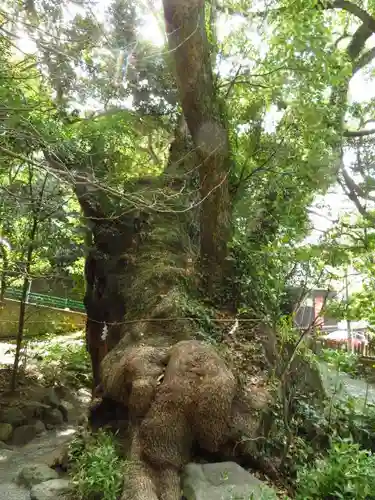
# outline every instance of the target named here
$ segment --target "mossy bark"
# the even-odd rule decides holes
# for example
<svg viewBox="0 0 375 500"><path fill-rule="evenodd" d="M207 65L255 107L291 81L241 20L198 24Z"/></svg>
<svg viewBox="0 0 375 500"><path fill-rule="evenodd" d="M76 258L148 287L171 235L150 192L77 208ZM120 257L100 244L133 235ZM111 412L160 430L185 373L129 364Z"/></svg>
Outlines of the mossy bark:
<svg viewBox="0 0 375 500"><path fill-rule="evenodd" d="M88 316L86 333L88 347L92 360L95 386L100 382L99 366L104 356L115 347L121 338L130 332L135 338L153 336L155 330L169 331L165 342L170 346L174 340L187 338L187 331L190 327L189 322L174 319L183 316L182 305L187 289L187 283L191 278L197 254L198 229L195 210L190 208L195 202L196 192L194 188L196 171L196 160L185 123L181 122L176 130L175 138L170 148L170 161L161 177L141 179L130 183L127 187L129 193L141 193L151 207L148 211L140 210L135 206L121 208L118 215L111 217L97 209L97 203L88 199L86 191L77 195L92 231L92 241L87 253L85 269L86 285L85 304ZM157 197L165 202L160 209L153 209L152 200Z"/></svg>

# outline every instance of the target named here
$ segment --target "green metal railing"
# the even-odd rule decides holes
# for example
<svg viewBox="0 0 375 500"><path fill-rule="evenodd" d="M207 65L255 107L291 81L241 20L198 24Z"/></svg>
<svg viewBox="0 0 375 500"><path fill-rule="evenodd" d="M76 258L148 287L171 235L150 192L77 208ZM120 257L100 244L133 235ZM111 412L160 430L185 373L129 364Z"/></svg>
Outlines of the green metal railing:
<svg viewBox="0 0 375 500"><path fill-rule="evenodd" d="M85 308L83 303L79 301L73 300L68 298L58 297L41 294L30 292L27 296L27 303L32 304L40 305L62 309L67 309L85 312ZM15 288L8 288L5 293L5 297L17 300L21 300L22 294L22 290Z"/></svg>

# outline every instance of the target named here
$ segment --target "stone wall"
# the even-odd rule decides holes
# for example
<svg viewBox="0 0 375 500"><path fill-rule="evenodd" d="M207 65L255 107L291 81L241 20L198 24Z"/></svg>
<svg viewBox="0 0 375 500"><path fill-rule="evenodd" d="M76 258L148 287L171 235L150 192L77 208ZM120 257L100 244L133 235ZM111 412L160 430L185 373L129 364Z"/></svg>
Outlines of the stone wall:
<svg viewBox="0 0 375 500"><path fill-rule="evenodd" d="M25 336L35 336L49 333L54 334L72 332L85 329L86 315L78 312L58 309L32 304L26 305ZM12 339L16 337L18 324L20 302L10 299L5 299L5 304L0 310L0 339Z"/></svg>

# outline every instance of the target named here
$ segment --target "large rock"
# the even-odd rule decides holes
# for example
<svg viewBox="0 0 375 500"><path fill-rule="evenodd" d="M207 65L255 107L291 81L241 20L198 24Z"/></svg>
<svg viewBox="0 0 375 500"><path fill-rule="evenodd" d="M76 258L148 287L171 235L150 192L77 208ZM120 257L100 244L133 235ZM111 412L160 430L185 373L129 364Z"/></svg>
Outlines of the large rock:
<svg viewBox="0 0 375 500"><path fill-rule="evenodd" d="M42 415L44 411L49 409L51 407L47 405L38 401L27 401L23 403L23 405L22 410L28 420L31 420L35 418L41 418Z"/></svg>
<svg viewBox="0 0 375 500"><path fill-rule="evenodd" d="M70 482L65 479L54 479L35 485L31 490L31 500L49 500L53 499L58 500L67 500L69 496L72 491L72 487Z"/></svg>
<svg viewBox="0 0 375 500"><path fill-rule="evenodd" d="M23 412L17 407L8 407L0 411L0 422L10 423L13 427L16 427L26 423L26 418Z"/></svg>
<svg viewBox="0 0 375 500"><path fill-rule="evenodd" d="M40 420L35 420L37 421L33 422L34 428L35 426L36 434L38 435L42 434L46 429L46 427L44 423Z"/></svg>
<svg viewBox="0 0 375 500"><path fill-rule="evenodd" d="M4 471L6 467L9 467L9 463L15 459L16 453L13 449L7 448L3 448L5 449L1 449L0 456L1 456L0 467L0 484L1 482L2 477L4 477ZM9 474L8 476L9 480L12 480L14 476L14 470L12 470ZM0 499L2 500L2 498L0 495Z"/></svg>
<svg viewBox="0 0 375 500"><path fill-rule="evenodd" d="M61 405L60 400L54 388L52 387L45 389L44 395L42 399L42 403L43 403L54 408L57 408Z"/></svg>
<svg viewBox="0 0 375 500"><path fill-rule="evenodd" d="M61 425L64 421L62 413L56 408L50 408L46 410L45 409L43 416L43 420L46 425L49 426Z"/></svg>
<svg viewBox="0 0 375 500"><path fill-rule="evenodd" d="M24 425L16 428L13 433L12 444L19 446L25 445L26 444L36 437L38 433L38 429L35 425L31 424L33 425Z"/></svg>
<svg viewBox="0 0 375 500"><path fill-rule="evenodd" d="M11 446L7 444L2 441L0 441L0 450L11 450L12 448Z"/></svg>
<svg viewBox="0 0 375 500"><path fill-rule="evenodd" d="M245 499L259 500L264 498L265 490L271 494L266 498L271 500L273 491L261 481L234 462L225 462L221 463L203 464L190 463L185 468L183 476L183 494L187 500L222 500ZM274 500L278 499L275 492Z"/></svg>
<svg viewBox="0 0 375 500"><path fill-rule="evenodd" d="M0 423L0 441L8 441L11 437L13 432L13 428L11 424L7 423Z"/></svg>
<svg viewBox="0 0 375 500"><path fill-rule="evenodd" d="M69 421L69 417L74 413L74 406L71 402L63 400L62 400L60 405L58 408L59 410L62 414L64 421L67 422Z"/></svg>
<svg viewBox="0 0 375 500"><path fill-rule="evenodd" d="M53 450L48 452L40 457L41 460L50 467L53 468L58 467L62 467L63 469L67 469L69 465L69 447L70 441L63 443L58 446Z"/></svg>
<svg viewBox="0 0 375 500"><path fill-rule="evenodd" d="M33 464L25 467L19 472L17 479L18 483L30 488L34 485L48 481L54 479L58 479L58 473L52 469L45 464Z"/></svg>

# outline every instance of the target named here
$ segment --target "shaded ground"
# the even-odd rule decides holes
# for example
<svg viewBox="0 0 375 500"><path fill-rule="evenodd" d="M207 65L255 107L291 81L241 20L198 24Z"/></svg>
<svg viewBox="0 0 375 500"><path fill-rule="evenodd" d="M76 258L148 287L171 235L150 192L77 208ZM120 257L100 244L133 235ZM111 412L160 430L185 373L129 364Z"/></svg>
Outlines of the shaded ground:
<svg viewBox="0 0 375 500"><path fill-rule="evenodd" d="M21 469L27 465L34 463L44 462L48 463L56 452L66 443L70 441L77 430L75 426L66 426L61 428L49 431L35 439L30 443L22 447L12 447L12 449L0 449L0 500L30 500L30 495L29 491L15 484L14 480Z"/></svg>
<svg viewBox="0 0 375 500"><path fill-rule="evenodd" d="M54 464L57 457L61 456L64 447L72 438L77 431L78 427L78 420L73 422L45 432L24 446L8 446L0 443L0 500L30 500L30 495L29 491L15 484L14 480L21 469L27 465L35 463L45 463L50 466ZM90 391L86 391L81 389L75 394L71 394L76 401L76 414L86 412L87 406L91 398Z"/></svg>

